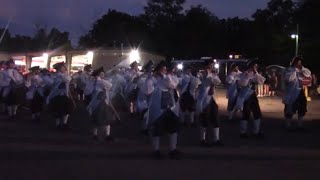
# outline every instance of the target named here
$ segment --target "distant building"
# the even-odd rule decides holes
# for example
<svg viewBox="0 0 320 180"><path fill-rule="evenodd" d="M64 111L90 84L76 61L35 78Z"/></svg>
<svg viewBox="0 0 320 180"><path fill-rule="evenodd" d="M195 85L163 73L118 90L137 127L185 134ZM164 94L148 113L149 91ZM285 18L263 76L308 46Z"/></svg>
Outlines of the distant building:
<svg viewBox="0 0 320 180"><path fill-rule="evenodd" d="M92 64L93 68L97 68L102 66L106 69L110 69L116 66L120 66L129 67L130 64L135 61L138 61L140 64L142 66L150 60L152 60L156 63L161 61L165 59L165 57L152 53L141 50L123 49L125 50L117 49L100 49L96 50L93 49L89 50L82 50L60 51L50 51L36 52L14 53L10 53L0 52L0 60L4 60L13 59L18 67L23 71L27 71L30 67L35 66L39 66L42 68L52 69L52 66L56 63L61 62L65 62L67 65L68 71L72 72L76 72L83 69L86 64Z"/></svg>

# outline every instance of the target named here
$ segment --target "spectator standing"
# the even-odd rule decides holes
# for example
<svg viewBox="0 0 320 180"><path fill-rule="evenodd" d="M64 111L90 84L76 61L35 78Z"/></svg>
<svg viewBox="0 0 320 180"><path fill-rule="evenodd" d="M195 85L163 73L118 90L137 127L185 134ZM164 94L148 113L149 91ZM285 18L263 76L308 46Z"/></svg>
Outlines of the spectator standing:
<svg viewBox="0 0 320 180"><path fill-rule="evenodd" d="M277 90L278 86L278 79L275 72L273 72L270 78L270 87L269 96L275 96L275 91Z"/></svg>

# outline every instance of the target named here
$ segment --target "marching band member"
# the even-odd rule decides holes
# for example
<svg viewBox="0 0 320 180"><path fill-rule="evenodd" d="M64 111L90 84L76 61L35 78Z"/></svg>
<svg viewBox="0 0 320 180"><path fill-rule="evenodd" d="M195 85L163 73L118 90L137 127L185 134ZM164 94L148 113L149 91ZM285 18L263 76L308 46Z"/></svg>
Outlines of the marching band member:
<svg viewBox="0 0 320 180"><path fill-rule="evenodd" d="M152 71L153 62L151 61L150 61L143 67L143 71L145 71L140 77L137 84L139 89L137 99L137 109L140 114L144 114L148 108L148 99L146 93L145 93L147 89L144 88L146 88L145 85L146 85L145 83L147 79Z"/></svg>
<svg viewBox="0 0 320 180"><path fill-rule="evenodd" d="M179 123L179 117L178 119L179 111L179 106L175 105L174 95L173 95L171 90L177 88L178 82L169 75L166 75L166 65L164 62L160 62L155 69L155 78L157 81L155 87L151 96L149 108L148 119L148 124L151 129L152 139L152 143L154 150L154 156L157 158L162 158L162 154L160 152L160 138L164 133L168 133L170 138L169 142L170 144L170 158L175 159L179 159L180 153L177 149L177 143Z"/></svg>
<svg viewBox="0 0 320 180"><path fill-rule="evenodd" d="M52 87L54 83L54 80L50 71L49 70L44 68L40 70L40 76L44 83L45 84L44 89L44 95L45 99L48 97L51 91Z"/></svg>
<svg viewBox="0 0 320 180"><path fill-rule="evenodd" d="M169 76L174 82L179 84L179 79L176 74L177 72L177 64L172 62L168 62L166 65L167 69L167 76ZM179 102L178 101L179 95L177 90L177 86L176 88L172 88L171 91L171 92L174 96L175 103Z"/></svg>
<svg viewBox="0 0 320 180"><path fill-rule="evenodd" d="M5 113L6 111L6 107L4 103L4 99L3 94L5 87L9 86L10 82L5 80L7 79L9 80L6 72L6 68L7 68L5 64L5 61L0 61L0 113Z"/></svg>
<svg viewBox="0 0 320 180"><path fill-rule="evenodd" d="M125 112L129 109L128 108L125 96L125 91L126 81L123 75L121 74L119 69L118 68L114 68L111 73L111 75L110 79L112 84L112 88L110 94L110 98L112 101L112 103L117 111L124 112Z"/></svg>
<svg viewBox="0 0 320 180"><path fill-rule="evenodd" d="M238 64L235 63L231 65L231 71L229 75L228 75L226 79L227 89L227 95L228 103L227 108L229 119L230 120L232 120L236 111L235 106L238 94L238 83L239 77L241 73L239 69L239 68Z"/></svg>
<svg viewBox="0 0 320 180"><path fill-rule="evenodd" d="M54 79L54 83L52 87L53 87L46 101L49 105L52 116L56 119L56 126L58 129L63 128L61 129L66 129L70 128L68 121L69 116L75 106L73 101L70 96L69 87L71 79L67 72L67 68L63 62L62 63L58 63L53 66L53 67L56 71L56 72L53 78Z"/></svg>
<svg viewBox="0 0 320 180"><path fill-rule="evenodd" d="M87 83L88 85L90 80L91 82L91 77L92 67L91 65L87 65L85 66L84 67L84 71L81 73L77 79L77 89L78 95L81 97L78 99L83 100L84 100L88 103L90 101L90 97L89 99L86 89ZM88 98L88 100L85 99Z"/></svg>
<svg viewBox="0 0 320 180"><path fill-rule="evenodd" d="M213 73L213 61L206 61L206 68L201 78L201 84L199 88L199 93L197 99L197 111L199 115L201 125L200 132L200 142L202 146L222 145L220 138L220 126L219 117L218 113L219 109L214 97L215 86L216 86L222 82L214 71ZM206 133L212 131L211 140L213 142L209 142L206 137L211 137Z"/></svg>
<svg viewBox="0 0 320 180"><path fill-rule="evenodd" d="M127 95L130 105L130 112L132 115L135 111L136 106L135 104L137 97L138 92L137 83L139 79L140 73L139 75L139 70L138 66L139 66L138 62L134 61L130 66L131 68L130 70L126 72L125 76L124 76L127 82L127 84L125 88L125 94Z"/></svg>
<svg viewBox="0 0 320 180"><path fill-rule="evenodd" d="M31 71L28 76L26 83L26 85L28 88L29 89L26 95L26 99L31 101L31 106L32 120L40 120L40 115L43 109L43 107L45 100L45 83L41 76L39 75L40 71L40 67L38 66L36 66L29 69Z"/></svg>
<svg viewBox="0 0 320 180"><path fill-rule="evenodd" d="M15 64L13 60L10 60L6 62L6 64L7 68L6 73L5 83L10 85L5 87L3 92L3 96L5 99L5 103L8 109L9 119L10 120L14 120L17 112L18 105L21 103L22 99L20 97L22 93L22 89L24 85L24 81L23 77L15 68Z"/></svg>
<svg viewBox="0 0 320 180"><path fill-rule="evenodd" d="M138 83L139 90L137 100L137 107L139 114L140 112L140 117L142 120L142 128L141 133L145 135L148 135L148 129L147 125L148 121L148 110L150 103L150 98L152 93L154 89L154 84L155 80L152 74L153 64L153 63L154 62L150 61L146 64L143 66L144 73L139 80Z"/></svg>
<svg viewBox="0 0 320 180"><path fill-rule="evenodd" d="M98 69L94 71L93 70L92 76L95 77L94 84L94 88L91 101L90 102L87 108L88 111L90 115L92 121L94 125L93 130L93 135L94 139L98 139L98 129L99 127L103 127L105 132L105 140L108 141L112 141L114 140L112 136L111 135L111 129L110 122L112 121L110 113L110 109L109 92L111 90L112 86L111 82L105 79L105 75L103 67L102 67Z"/></svg>
<svg viewBox="0 0 320 180"><path fill-rule="evenodd" d="M292 60L291 65L291 67L287 68L285 73L285 77L286 87L285 94L283 100L284 105L285 103L284 115L285 113L286 123L286 127L290 130L292 123L292 119L293 117L297 112L298 116L298 121L297 126L298 130L302 130L303 128L303 119L307 111L307 101L303 88L302 82L305 77L310 77L311 75L311 71L303 66L302 63L302 58L298 57L296 57Z"/></svg>
<svg viewBox="0 0 320 180"><path fill-rule="evenodd" d="M188 113L190 121L191 126L195 127L194 116L195 118L196 102L195 100L196 96L195 91L201 83L200 79L192 75L191 68L190 66L186 66L183 73L180 84L180 92L181 96L179 102L181 110L181 116L180 114L181 122L185 123L184 119L187 113Z"/></svg>
<svg viewBox="0 0 320 180"><path fill-rule="evenodd" d="M259 74L257 70L258 68L258 63L255 61L253 61L247 64L247 70L241 74L239 78L238 83L240 89L237 100L236 105L236 109L241 110L242 112L242 119L240 123L240 137L243 138L247 138L248 136L247 132L248 122L250 118L250 114L252 113L254 118L253 127L253 133L254 137L259 138L263 138L263 134L260 127L262 115L259 103L256 92L256 86L259 84L263 84L265 80L263 76Z"/></svg>

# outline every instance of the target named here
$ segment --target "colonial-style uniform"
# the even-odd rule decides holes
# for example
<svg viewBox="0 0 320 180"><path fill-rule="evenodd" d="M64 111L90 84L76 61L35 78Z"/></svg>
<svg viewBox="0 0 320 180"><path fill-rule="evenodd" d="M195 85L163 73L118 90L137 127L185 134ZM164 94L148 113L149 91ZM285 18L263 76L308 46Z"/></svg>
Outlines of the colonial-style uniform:
<svg viewBox="0 0 320 180"><path fill-rule="evenodd" d="M51 73L46 69L42 69L40 72L40 76L43 81L45 85L44 90L44 95L45 99L48 97L51 91L52 87L54 83L54 80Z"/></svg>
<svg viewBox="0 0 320 180"><path fill-rule="evenodd" d="M79 98L79 100L85 100L87 106L90 101L90 97L86 96L89 95L85 93L88 93L84 90L86 90L86 85L90 83L88 82L91 81L91 75L92 67L91 65L87 65L84 67L84 71L80 74L76 80L77 87L77 91Z"/></svg>
<svg viewBox="0 0 320 180"><path fill-rule="evenodd" d="M140 74L138 70L134 68L139 64L137 62L133 62L130 66L131 66L131 69L128 71L126 73L124 77L125 77L126 81L125 93L128 100L130 104L130 113L132 113L132 114L136 112L136 102L139 90L137 85L139 78Z"/></svg>
<svg viewBox="0 0 320 180"><path fill-rule="evenodd" d="M18 105L22 104L23 101L25 96L24 88L25 88L24 84L24 80L22 74L19 73L13 66L14 66L14 62L13 60L9 60L6 64L7 64L8 68L6 71L5 80L5 84L9 84L8 86L4 87L3 91L3 95L4 101L8 109L9 119L13 120L13 118L14 120L17 112L18 106Z"/></svg>
<svg viewBox="0 0 320 180"><path fill-rule="evenodd" d="M200 124L201 122L200 135L200 141L201 145L209 145L213 144L217 145L221 145L220 136L220 124L218 112L219 111L218 106L215 100L214 96L215 86L221 83L221 81L217 75L209 70L207 70L203 75L201 78L201 82L202 82L199 88L199 93L197 99L197 114L199 114ZM211 132L209 131L211 130L213 134L211 135L212 143L207 141L207 132Z"/></svg>
<svg viewBox="0 0 320 180"><path fill-rule="evenodd" d="M71 79L71 77L66 73L60 72L61 67L65 67L64 63L58 63L54 65L54 67L57 71L57 72L54 76L54 82L53 87L46 101L49 106L50 111L52 116L56 119L56 127L58 128L62 128L66 129L69 128L68 119L70 114L73 110L75 107L75 105L69 94L69 86Z"/></svg>
<svg viewBox="0 0 320 180"><path fill-rule="evenodd" d="M28 91L26 95L26 99L30 101L30 102L32 117L33 120L40 120L40 115L43 109L44 104L45 100L45 86L46 86L45 82L42 78L36 71L40 71L39 65L38 66L30 68L30 69L32 73L30 74L29 75L26 82L26 86L28 87Z"/></svg>
<svg viewBox="0 0 320 180"><path fill-rule="evenodd" d="M285 106L284 112L286 120L286 124L287 128L291 128L293 115L297 113L298 115L298 128L302 128L303 126L303 119L307 111L307 101L303 88L302 82L305 77L309 77L311 76L311 72L308 68L303 67L299 69L295 67L290 67L286 69L285 76L286 88L285 93L283 98L283 102Z"/></svg>
<svg viewBox="0 0 320 180"><path fill-rule="evenodd" d="M179 91L180 97L179 102L181 110L180 118L182 123L186 123L185 120L187 114L190 120L190 124L193 126L195 126L194 118L195 116L196 104L195 98L196 100L196 96L195 92L198 87L201 83L200 79L196 77L195 77L190 73L184 73L181 78L180 86Z"/></svg>
<svg viewBox="0 0 320 180"><path fill-rule="evenodd" d="M160 138L164 133L168 133L170 138L170 154L171 158L177 158L179 153L176 148L177 142L179 123L179 106L175 104L174 96L171 90L176 88L179 82L174 79L170 76L158 73L156 76L157 83L156 84L153 92L151 97L148 116L149 116L148 120L149 120L148 124L151 129L153 146L155 153L156 158L161 156L160 150L159 152L160 146ZM165 67L164 63L160 63L156 69L160 69Z"/></svg>
<svg viewBox="0 0 320 180"><path fill-rule="evenodd" d="M110 103L109 96L109 91L111 90L112 86L111 82L102 78L100 74L102 72L104 76L104 72L103 68L100 68L96 70L91 74L96 78L94 82L94 88L91 100L88 106L87 105L87 109L90 115L91 121L93 124L93 134L95 139L98 139L98 129L99 127L103 127L105 131L105 139L108 140L113 140L113 139L111 135L111 122L113 121L111 113Z"/></svg>
<svg viewBox="0 0 320 180"><path fill-rule="evenodd" d="M248 136L247 132L248 122L250 118L250 114L252 113L254 118L253 125L253 133L255 137L263 137L260 127L262 115L258 99L257 98L256 89L256 85L261 84L265 81L265 78L256 72L250 71L246 71L240 75L238 82L239 88L239 93L237 99L236 105L236 109L241 110L242 112L242 119L240 123L240 133L241 133L240 137L243 138L249 137Z"/></svg>
<svg viewBox="0 0 320 180"><path fill-rule="evenodd" d="M115 109L119 112L127 112L128 108L127 102L126 100L125 91L126 81L122 74L118 71L118 69L113 70L111 77L110 78L110 79L112 83L112 88L110 94L110 98Z"/></svg>
<svg viewBox="0 0 320 180"><path fill-rule="evenodd" d="M226 80L227 92L227 97L228 101L227 108L229 119L229 120L233 119L235 112L236 112L235 107L238 94L239 89L238 87L238 83L239 77L241 74L241 72L239 71L233 71L227 76Z"/></svg>
<svg viewBox="0 0 320 180"><path fill-rule="evenodd" d="M6 107L4 103L4 99L5 99L3 96L4 89L8 86L9 86L10 82L10 80L4 67L5 65L5 61L1 61L0 64L0 113L5 113L6 111Z"/></svg>
<svg viewBox="0 0 320 180"><path fill-rule="evenodd" d="M139 114L139 120L142 120L142 128L141 133L145 135L149 135L148 128L147 129L148 117L148 110L150 102L150 98L154 88L154 84L153 81L154 77L152 75L153 62L149 61L148 63L144 65L143 69L144 73L140 76L137 84L138 88L138 93L137 100L136 105L137 103L137 111Z"/></svg>

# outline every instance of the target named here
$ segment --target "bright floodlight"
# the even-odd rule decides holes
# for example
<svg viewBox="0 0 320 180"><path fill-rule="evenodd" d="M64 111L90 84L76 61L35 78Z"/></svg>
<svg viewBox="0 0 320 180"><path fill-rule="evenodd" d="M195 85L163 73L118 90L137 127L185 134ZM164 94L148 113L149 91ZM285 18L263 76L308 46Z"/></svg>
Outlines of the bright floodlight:
<svg viewBox="0 0 320 180"><path fill-rule="evenodd" d="M298 36L299 35L293 34L291 36L292 39L296 39Z"/></svg>
<svg viewBox="0 0 320 180"><path fill-rule="evenodd" d="M91 51L89 51L86 56L87 56L88 59L93 59L94 53Z"/></svg>
<svg viewBox="0 0 320 180"><path fill-rule="evenodd" d="M217 69L219 69L220 65L219 67L219 64L215 64L214 67Z"/></svg>
<svg viewBox="0 0 320 180"><path fill-rule="evenodd" d="M214 63L218 62L216 61L218 60L214 59Z"/></svg>
<svg viewBox="0 0 320 180"><path fill-rule="evenodd" d="M183 69L183 64L181 63L182 64L178 64L177 67L180 71L181 70Z"/></svg>
<svg viewBox="0 0 320 180"><path fill-rule="evenodd" d="M141 72L142 69L142 66L138 66L138 68Z"/></svg>
<svg viewBox="0 0 320 180"><path fill-rule="evenodd" d="M233 55L229 55L229 58L232 59L233 57Z"/></svg>
<svg viewBox="0 0 320 180"><path fill-rule="evenodd" d="M45 59L48 59L49 55L46 53L44 53L43 56Z"/></svg>
<svg viewBox="0 0 320 180"><path fill-rule="evenodd" d="M133 63L135 61L140 62L140 55L138 50L132 50L129 55L130 63Z"/></svg>

